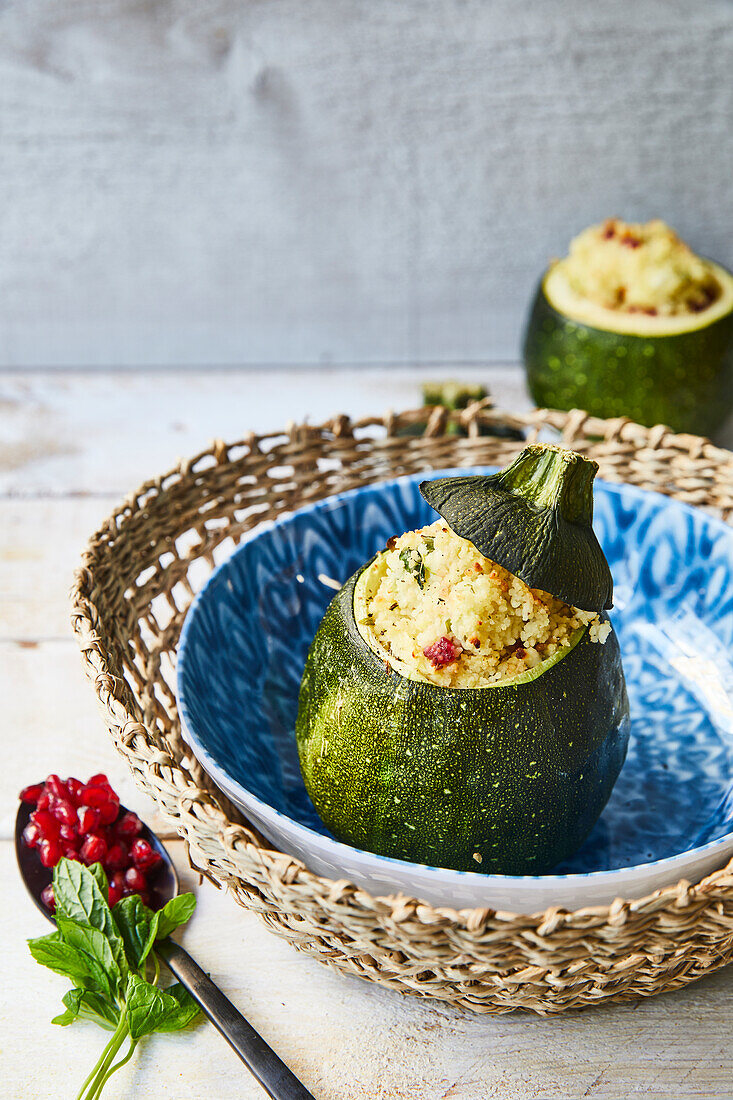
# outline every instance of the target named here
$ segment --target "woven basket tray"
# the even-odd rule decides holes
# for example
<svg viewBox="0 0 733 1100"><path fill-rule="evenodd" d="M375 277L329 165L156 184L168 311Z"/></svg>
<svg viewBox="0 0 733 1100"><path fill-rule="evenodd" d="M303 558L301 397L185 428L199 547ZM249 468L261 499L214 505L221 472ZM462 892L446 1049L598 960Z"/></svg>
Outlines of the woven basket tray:
<svg viewBox="0 0 733 1100"><path fill-rule="evenodd" d="M137 779L186 841L192 864L297 947L340 971L365 977L386 987L492 1014L522 1008L545 1014L605 1001L632 999L683 986L728 962L733 954L733 862L695 886L684 882L642 899L570 912L555 907L531 916L479 909L439 909L406 897L376 898L346 882L320 878L261 838L212 784L181 739L174 695L174 660L181 624L194 593L211 570L251 527L327 495L406 473L464 465L505 465L523 444L482 433L499 424L524 431L529 442L548 431L567 446L597 459L603 479L633 483L709 509L727 520L733 513L733 455L697 437L674 435L662 427L647 429L625 420L602 420L539 409L523 417L501 413L484 401L458 414L439 407L355 422L342 415L319 427L292 425L279 435L251 436L230 446L220 443L132 494L90 541L73 592L73 624L112 737Z"/></svg>

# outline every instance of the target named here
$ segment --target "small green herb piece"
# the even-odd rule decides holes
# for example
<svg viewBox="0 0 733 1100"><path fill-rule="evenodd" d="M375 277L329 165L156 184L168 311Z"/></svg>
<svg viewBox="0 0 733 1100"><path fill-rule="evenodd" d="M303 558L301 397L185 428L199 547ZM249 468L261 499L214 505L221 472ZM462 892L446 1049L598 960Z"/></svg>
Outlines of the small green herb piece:
<svg viewBox="0 0 733 1100"><path fill-rule="evenodd" d="M425 542L428 552L433 552L435 543L434 537L430 536L423 536L423 541Z"/></svg>
<svg viewBox="0 0 733 1100"><path fill-rule="evenodd" d="M107 902L108 883L100 863L88 868L78 862L62 859L54 869L54 892L57 908L57 932L28 941L31 953L38 963L72 979L75 987L63 996L64 1011L51 1022L66 1027L78 1019L95 1022L113 1035L78 1093L77 1100L97 1100L110 1076L130 1059L140 1038L155 1031L170 1032L186 1028L199 1014L198 1006L179 982L163 990L158 988L159 966L157 958L151 954L154 944L188 921L196 906L193 894L182 894L170 900L162 910L155 912L146 907L137 893L122 899L111 910ZM147 980L149 957L155 965L152 981ZM129 1046L123 1057L114 1061L125 1041Z"/></svg>
<svg viewBox="0 0 733 1100"><path fill-rule="evenodd" d="M424 560L418 551L413 548L406 548L401 551L399 556L406 571L415 575L416 582L421 589L425 586L426 572Z"/></svg>

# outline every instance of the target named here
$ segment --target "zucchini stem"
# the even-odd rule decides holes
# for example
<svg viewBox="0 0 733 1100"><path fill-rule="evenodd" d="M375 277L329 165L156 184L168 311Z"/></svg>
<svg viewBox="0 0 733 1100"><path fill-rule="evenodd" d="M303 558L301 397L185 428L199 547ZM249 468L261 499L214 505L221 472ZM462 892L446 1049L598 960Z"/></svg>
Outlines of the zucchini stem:
<svg viewBox="0 0 733 1100"><path fill-rule="evenodd" d="M592 522L593 512L593 483L598 467L596 462L569 450L549 444L527 446L509 467L494 476L495 482L512 495L521 496L541 508L551 508L557 510L566 521L589 526Z"/></svg>

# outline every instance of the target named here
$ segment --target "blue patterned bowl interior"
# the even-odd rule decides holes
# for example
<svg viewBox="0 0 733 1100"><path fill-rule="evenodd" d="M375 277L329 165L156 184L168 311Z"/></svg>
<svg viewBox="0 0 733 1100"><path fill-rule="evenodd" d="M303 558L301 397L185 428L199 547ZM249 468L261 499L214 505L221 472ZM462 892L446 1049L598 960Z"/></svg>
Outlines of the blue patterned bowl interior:
<svg viewBox="0 0 733 1100"><path fill-rule="evenodd" d="M605 811L582 849L553 872L566 874L611 870L674 856L729 834L733 829L730 791L733 739L733 667L728 660L733 640L733 529L701 511L636 488L596 482L595 529L612 569L616 603L611 615L620 640L631 706L632 730L627 760ZM218 568L197 598L185 623L178 660L179 697L185 722L203 756L258 799L305 827L328 836L306 793L299 770L294 731L300 681L307 650L333 591L323 579L343 582L394 535L433 521L435 515L418 492L419 476L361 489L322 501L256 533Z"/></svg>

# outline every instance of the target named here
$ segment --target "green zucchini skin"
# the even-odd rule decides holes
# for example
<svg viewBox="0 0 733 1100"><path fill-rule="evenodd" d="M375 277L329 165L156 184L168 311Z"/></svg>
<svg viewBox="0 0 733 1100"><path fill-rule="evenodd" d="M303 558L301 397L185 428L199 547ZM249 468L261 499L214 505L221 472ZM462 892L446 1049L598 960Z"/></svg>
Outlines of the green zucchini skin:
<svg viewBox="0 0 733 1100"><path fill-rule="evenodd" d="M525 330L523 353L530 393L538 406L563 409L581 408L598 417L626 416L645 425L665 424L675 431L711 436L722 424L733 408L733 310L706 326L700 313L700 327L677 335L645 336L615 333L570 320L551 304L544 292L543 279L538 288Z"/></svg>
<svg viewBox="0 0 733 1100"><path fill-rule="evenodd" d="M625 758L629 731L628 701L617 639L613 631L604 645L590 641L586 633L566 656L531 682L483 689L454 690L406 679L387 667L362 639L353 615L353 593L360 569L331 601L310 649L302 682L296 731L301 768L308 793L325 825L338 839L363 849L399 859L462 870L507 874L544 874L581 845L604 807Z"/></svg>

